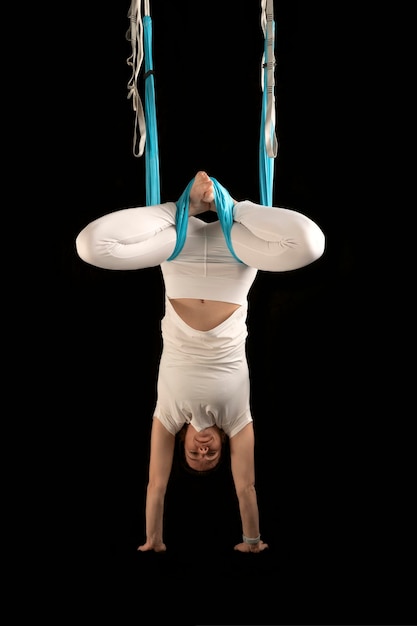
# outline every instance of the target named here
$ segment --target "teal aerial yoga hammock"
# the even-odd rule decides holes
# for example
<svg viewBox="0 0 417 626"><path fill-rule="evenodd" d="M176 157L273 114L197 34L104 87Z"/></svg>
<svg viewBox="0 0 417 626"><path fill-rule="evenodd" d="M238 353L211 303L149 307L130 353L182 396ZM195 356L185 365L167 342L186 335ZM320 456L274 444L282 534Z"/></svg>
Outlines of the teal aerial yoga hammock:
<svg viewBox="0 0 417 626"><path fill-rule="evenodd" d="M149 0L144 1L144 16L142 21L141 0L132 0L129 12L130 26L126 36L132 45L132 53L127 62L133 69L128 85L128 98L132 98L134 111L136 111L133 154L139 158L145 150L146 174L146 202L148 206L160 203L159 155L152 46L152 21L150 15ZM264 35L264 51L262 61L262 90L261 127L259 146L259 165L260 203L266 206L272 206L273 202L274 160L277 155L277 141L275 131L275 101L274 86L275 58L274 54L275 40L275 29L273 0L261 0L261 25ZM214 194L217 213L227 245L232 255L240 262L233 249L231 238L234 202L229 193L217 180L211 177L214 184ZM187 234L189 199L189 195L194 179L192 179L177 202L176 222L177 240L175 248L168 260L173 260L183 248ZM138 88L138 78L143 59L145 59L145 113L142 106Z"/></svg>
<svg viewBox="0 0 417 626"><path fill-rule="evenodd" d="M275 71L275 57L274 53L275 43L275 25L273 7L273 0L262 0L261 24L264 35L264 48L262 68L262 99L261 122L259 150L259 165L260 199L261 204L267 206L273 206L273 190L275 158L278 152L278 144L275 131L275 81L274 77Z"/></svg>
<svg viewBox="0 0 417 626"><path fill-rule="evenodd" d="M143 24L144 28L145 90L145 115L147 130L147 137L145 145L146 179L146 205L154 205L160 203L160 191L159 158L158 141L156 109L152 50L152 21L150 16L144 16Z"/></svg>
<svg viewBox="0 0 417 626"><path fill-rule="evenodd" d="M234 202L228 191L214 178L210 177L213 183L214 197L218 218L229 249L233 256L240 262L242 262L236 255L233 249L231 239L231 229L233 222L233 210ZM176 245L172 254L167 260L171 261L180 253L185 243L188 223L189 197L192 186L195 179L193 178L189 183L177 202L176 222L177 238Z"/></svg>
<svg viewBox="0 0 417 626"><path fill-rule="evenodd" d="M140 157L145 150L146 182L146 205L160 204L159 148L158 141L153 59L152 34L152 20L149 13L149 1L145 3L144 16L142 21L141 0L132 0L128 16L130 20L130 26L126 36L132 46L132 53L126 62L133 68L131 77L128 84L128 98L132 98L134 111L136 112L133 151L135 156ZM144 112L138 89L138 79L143 60L145 64L145 112Z"/></svg>

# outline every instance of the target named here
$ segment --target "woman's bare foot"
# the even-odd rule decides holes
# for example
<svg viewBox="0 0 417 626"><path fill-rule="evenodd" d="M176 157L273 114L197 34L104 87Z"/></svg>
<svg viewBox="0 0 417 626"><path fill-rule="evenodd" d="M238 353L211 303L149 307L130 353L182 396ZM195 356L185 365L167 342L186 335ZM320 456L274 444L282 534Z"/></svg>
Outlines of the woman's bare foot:
<svg viewBox="0 0 417 626"><path fill-rule="evenodd" d="M195 179L190 191L189 215L196 215L210 210L215 211L213 182L210 178L207 173L203 171L200 171L196 174Z"/></svg>

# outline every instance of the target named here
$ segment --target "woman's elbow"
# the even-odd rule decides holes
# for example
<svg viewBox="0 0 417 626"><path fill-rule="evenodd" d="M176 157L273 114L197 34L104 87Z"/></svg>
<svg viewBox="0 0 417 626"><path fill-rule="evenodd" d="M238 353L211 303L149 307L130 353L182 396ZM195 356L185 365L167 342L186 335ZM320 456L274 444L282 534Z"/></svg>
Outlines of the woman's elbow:
<svg viewBox="0 0 417 626"><path fill-rule="evenodd" d="M241 502L256 496L255 482L253 481L248 483L240 484L236 485L236 493L239 501Z"/></svg>

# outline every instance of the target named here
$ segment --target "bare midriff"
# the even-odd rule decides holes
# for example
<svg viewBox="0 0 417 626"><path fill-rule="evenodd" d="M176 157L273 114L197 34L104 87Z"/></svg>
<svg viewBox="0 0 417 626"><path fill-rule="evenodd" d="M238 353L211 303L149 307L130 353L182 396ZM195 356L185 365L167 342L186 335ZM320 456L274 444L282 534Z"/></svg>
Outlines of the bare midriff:
<svg viewBox="0 0 417 626"><path fill-rule="evenodd" d="M221 324L233 314L241 305L228 302L201 299L185 298L177 298L175 299L170 299L172 306L181 319L190 327L202 331L207 331L212 329Z"/></svg>

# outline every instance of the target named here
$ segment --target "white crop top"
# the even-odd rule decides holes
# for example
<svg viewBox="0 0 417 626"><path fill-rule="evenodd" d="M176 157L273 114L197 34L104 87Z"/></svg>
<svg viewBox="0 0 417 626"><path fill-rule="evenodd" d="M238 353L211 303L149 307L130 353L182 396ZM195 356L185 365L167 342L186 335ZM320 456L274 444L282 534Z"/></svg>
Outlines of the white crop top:
<svg viewBox="0 0 417 626"><path fill-rule="evenodd" d="M248 266L236 260L231 253L228 247L219 221L207 223L195 217L190 217L188 223L187 236L183 249L174 260L161 263L161 268L163 275L167 295L170 299L175 298L193 298L224 301L243 305L247 300L248 293L257 273L257 269Z"/></svg>

